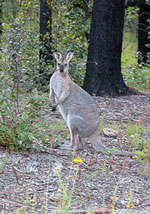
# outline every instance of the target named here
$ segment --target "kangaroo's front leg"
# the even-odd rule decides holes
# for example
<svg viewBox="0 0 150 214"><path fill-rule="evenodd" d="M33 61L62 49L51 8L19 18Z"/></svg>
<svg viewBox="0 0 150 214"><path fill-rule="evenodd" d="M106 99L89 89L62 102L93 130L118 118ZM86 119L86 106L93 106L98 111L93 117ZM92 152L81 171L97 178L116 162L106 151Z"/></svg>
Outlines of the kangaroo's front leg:
<svg viewBox="0 0 150 214"><path fill-rule="evenodd" d="M50 87L49 98L50 102L49 103L49 107L53 109L51 110L54 111L56 110L54 102L55 96L54 90L51 88Z"/></svg>
<svg viewBox="0 0 150 214"><path fill-rule="evenodd" d="M53 105L51 106L53 111L55 111L58 105L63 103L65 100L70 94L70 90L68 86L66 86L62 92L59 98L55 104L56 105Z"/></svg>

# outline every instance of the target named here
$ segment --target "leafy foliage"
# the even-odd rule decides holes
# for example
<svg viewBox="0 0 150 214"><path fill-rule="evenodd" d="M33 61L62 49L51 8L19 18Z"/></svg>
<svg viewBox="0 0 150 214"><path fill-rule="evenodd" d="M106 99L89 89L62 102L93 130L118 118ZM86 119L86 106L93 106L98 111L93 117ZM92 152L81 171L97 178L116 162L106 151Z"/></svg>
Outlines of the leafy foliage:
<svg viewBox="0 0 150 214"><path fill-rule="evenodd" d="M130 86L137 88L139 90L145 89L148 90L150 89L150 68L145 66L141 66L137 67L129 68L123 71L123 74L124 78L126 81L129 87Z"/></svg>
<svg viewBox="0 0 150 214"><path fill-rule="evenodd" d="M9 17L4 16L3 32L2 37L2 50L1 69L2 67L1 78L2 80L0 84L0 114L1 122L0 133L0 137L2 144L9 144L10 149L27 148L25 149L31 148L35 140L40 142L40 139L45 142L46 140L41 132L36 131L41 127L36 127L37 122L38 123L37 119L39 116L39 112L41 108L46 97L46 94L40 94L35 87L35 82L38 81L38 77L39 45L38 22L34 21L36 10L38 7L37 1L34 1L34 5L29 1L22 1L18 6L16 10L17 16L15 17L9 15ZM6 1L3 7L5 12L6 6ZM42 124L45 128L46 128L46 125ZM32 10L34 11L32 15Z"/></svg>
<svg viewBox="0 0 150 214"><path fill-rule="evenodd" d="M82 86L84 77L86 61L88 43L84 32L89 32L90 30L90 20L85 19L85 15L82 9L81 8L76 6L74 2L75 1L59 1L53 0L52 2L53 18L53 22L52 26L53 32L53 50L57 50L63 54L65 54L70 51L74 51L74 56L72 61L71 63L70 72L75 82ZM76 3L82 4L82 1L77 1ZM89 7L91 8L91 0L89 3Z"/></svg>
<svg viewBox="0 0 150 214"><path fill-rule="evenodd" d="M147 66L141 65L137 66L137 61L138 55L137 50L138 52L138 37L137 33L138 27L138 8L129 7L126 11L125 18L124 35L123 46L122 59L122 63L123 71L122 71L124 79L125 80L127 85L133 87L137 88L139 90L144 90L142 89L149 91L150 87L150 74L149 69L150 71L150 67L148 64ZM149 34L150 32L148 28Z"/></svg>
<svg viewBox="0 0 150 214"><path fill-rule="evenodd" d="M44 135L44 131L51 128L51 123L47 124L43 123L37 118L41 116L39 112L41 107L43 106L43 102L45 101L46 95L44 94L41 95L37 90L33 90L30 94L30 99L26 99L26 101L24 96L18 97L16 101L16 94L12 97L12 92L10 88L6 88L9 89L3 88L1 98L1 105L0 109L1 113L1 118L2 118L0 130L1 142L4 145L8 143L10 149L16 149L23 148L25 149L32 148L34 142L35 144L35 141L38 146L37 141L40 144L41 141L45 142L48 140Z"/></svg>
<svg viewBox="0 0 150 214"><path fill-rule="evenodd" d="M136 159L137 157L140 161L145 163L150 162L150 157L149 159L150 151L150 141L149 137L148 137L150 133L150 129L145 127L144 124L136 124L130 123L126 125L127 133L128 138L129 136L130 143L132 147L136 148L137 152Z"/></svg>

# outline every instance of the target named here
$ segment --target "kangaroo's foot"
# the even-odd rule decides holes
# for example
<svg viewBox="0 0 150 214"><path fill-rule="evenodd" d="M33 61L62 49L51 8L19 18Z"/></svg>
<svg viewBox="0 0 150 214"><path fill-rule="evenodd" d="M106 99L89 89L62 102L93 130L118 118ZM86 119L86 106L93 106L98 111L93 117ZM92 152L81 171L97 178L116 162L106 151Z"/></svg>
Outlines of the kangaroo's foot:
<svg viewBox="0 0 150 214"><path fill-rule="evenodd" d="M104 154L107 154L119 156L128 156L132 157L136 155L137 154L133 152L125 151L123 149L123 151L115 149L114 148L110 149L102 144L103 143L100 143L96 145L95 148L96 151Z"/></svg>
<svg viewBox="0 0 150 214"><path fill-rule="evenodd" d="M101 143L94 145L94 147L96 151L97 152L105 154L107 153L109 149Z"/></svg>
<svg viewBox="0 0 150 214"><path fill-rule="evenodd" d="M63 150L73 151L76 150L74 151L82 150L82 147L78 147L74 149L75 148L71 145L60 145L62 146L58 146L57 148Z"/></svg>

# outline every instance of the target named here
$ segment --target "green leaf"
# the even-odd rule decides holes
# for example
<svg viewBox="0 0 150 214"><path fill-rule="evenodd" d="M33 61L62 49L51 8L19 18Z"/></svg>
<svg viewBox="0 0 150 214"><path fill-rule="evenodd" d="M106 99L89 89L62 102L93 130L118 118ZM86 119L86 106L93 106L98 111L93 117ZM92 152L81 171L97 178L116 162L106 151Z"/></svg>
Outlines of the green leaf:
<svg viewBox="0 0 150 214"><path fill-rule="evenodd" d="M14 150L15 148L14 144L9 144L9 146L10 150Z"/></svg>
<svg viewBox="0 0 150 214"><path fill-rule="evenodd" d="M12 98L14 98L14 93L12 92L9 93L10 98L14 99Z"/></svg>
<svg viewBox="0 0 150 214"><path fill-rule="evenodd" d="M28 132L28 136L29 140L33 141L31 140L35 139L34 135L30 132Z"/></svg>
<svg viewBox="0 0 150 214"><path fill-rule="evenodd" d="M25 125L24 121L21 121L20 126L20 128L24 129L25 127Z"/></svg>

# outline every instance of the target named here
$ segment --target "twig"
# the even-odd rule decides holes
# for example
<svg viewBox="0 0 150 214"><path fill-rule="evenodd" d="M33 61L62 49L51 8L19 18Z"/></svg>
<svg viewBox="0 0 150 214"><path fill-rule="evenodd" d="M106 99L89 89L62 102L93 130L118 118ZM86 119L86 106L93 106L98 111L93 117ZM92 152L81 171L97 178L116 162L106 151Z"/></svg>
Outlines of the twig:
<svg viewBox="0 0 150 214"><path fill-rule="evenodd" d="M34 208L34 205L30 205L18 202L18 201L11 200L1 197L0 198L1 199L7 202L8 203L12 203L18 206L22 206L30 208ZM57 208L54 207L48 207L50 208L45 210L52 211ZM56 213L58 211L57 209Z"/></svg>
<svg viewBox="0 0 150 214"><path fill-rule="evenodd" d="M144 121L148 111L149 107L149 105L147 105L143 114L140 120L138 121L137 126L140 127L140 126L143 122Z"/></svg>
<svg viewBox="0 0 150 214"><path fill-rule="evenodd" d="M9 146L9 142L6 142L6 147L8 154L10 158L10 163L11 161L13 171L16 178L17 183L20 185L17 173L15 168L14 168L12 159L11 155L11 151Z"/></svg>

